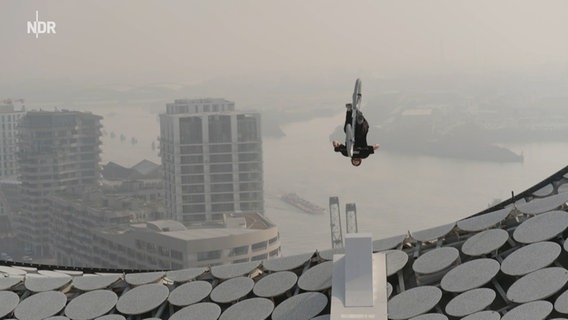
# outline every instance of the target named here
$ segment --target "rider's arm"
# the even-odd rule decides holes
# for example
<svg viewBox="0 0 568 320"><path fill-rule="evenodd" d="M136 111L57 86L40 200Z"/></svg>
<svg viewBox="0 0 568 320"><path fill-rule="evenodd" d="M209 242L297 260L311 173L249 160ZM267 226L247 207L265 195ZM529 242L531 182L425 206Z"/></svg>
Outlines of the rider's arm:
<svg viewBox="0 0 568 320"><path fill-rule="evenodd" d="M347 150L345 145L340 143L337 141L333 141L332 143L334 147L334 151L337 152L341 152L343 156L348 156Z"/></svg>
<svg viewBox="0 0 568 320"><path fill-rule="evenodd" d="M376 150L375 145L370 145L372 146L361 147L357 149L357 151L358 157L363 158L367 158L370 154L374 154L374 150Z"/></svg>

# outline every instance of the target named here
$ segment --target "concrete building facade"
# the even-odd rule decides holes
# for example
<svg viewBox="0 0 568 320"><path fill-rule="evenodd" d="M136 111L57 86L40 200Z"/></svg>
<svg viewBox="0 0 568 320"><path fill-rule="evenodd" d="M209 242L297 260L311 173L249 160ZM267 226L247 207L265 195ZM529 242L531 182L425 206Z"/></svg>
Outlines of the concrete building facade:
<svg viewBox="0 0 568 320"><path fill-rule="evenodd" d="M100 180L101 122L102 117L89 113L70 111L33 111L27 112L20 122L18 159L20 166L21 188L23 200L21 210L14 222L19 237L36 256L45 256L49 254L50 203L48 197L55 194L81 190L98 189Z"/></svg>
<svg viewBox="0 0 568 320"><path fill-rule="evenodd" d="M253 112L237 112L233 102L222 99L201 99L193 100L181 99L167 105L167 112L160 115L160 149L165 178L166 211L172 219L188 224L197 224L214 221L222 221L224 213L264 213L262 148L260 114Z"/></svg>
<svg viewBox="0 0 568 320"><path fill-rule="evenodd" d="M106 228L110 226L127 225L133 222L146 220L162 210L160 205L148 203L143 200L128 196L98 192L79 194L64 194L50 196L47 200L50 207L50 225L49 240L54 259L61 265L74 266L87 266L94 263L93 258L96 230ZM100 267L106 267L99 264Z"/></svg>
<svg viewBox="0 0 568 320"><path fill-rule="evenodd" d="M159 220L125 226L107 228L98 230L94 235L94 245L92 259L88 265L110 268L124 267L136 269L161 269L168 270L254 261L273 259L281 256L280 241L278 230L276 226L259 214L252 213L243 215L243 223L238 227L220 227L189 229L179 222L172 220Z"/></svg>
<svg viewBox="0 0 568 320"><path fill-rule="evenodd" d="M238 217L228 216L224 218L226 225L211 225L206 228L188 228L178 221L170 220L147 220L162 208L137 198L101 193L90 193L82 195L52 196L48 198L52 212L50 220L50 242L56 263L63 266L113 268L148 269L175 269L272 259L281 256L280 240L277 227L263 216L255 213L245 214Z"/></svg>
<svg viewBox="0 0 568 320"><path fill-rule="evenodd" d="M19 171L17 155L18 145L17 147L18 135L18 125L20 120L26 112L22 110L16 110L13 104L9 103L10 104L0 104L0 179L13 179L17 178Z"/></svg>

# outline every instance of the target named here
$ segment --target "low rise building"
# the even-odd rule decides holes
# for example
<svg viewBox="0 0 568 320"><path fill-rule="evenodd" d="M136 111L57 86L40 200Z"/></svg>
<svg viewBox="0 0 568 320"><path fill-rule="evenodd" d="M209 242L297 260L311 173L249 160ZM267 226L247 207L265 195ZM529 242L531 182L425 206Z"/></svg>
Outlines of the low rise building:
<svg viewBox="0 0 568 320"><path fill-rule="evenodd" d="M159 269L177 269L202 266L209 266L232 263L265 260L281 256L280 241L277 227L262 215L253 213L237 217L227 217L227 225L216 227L212 225L208 228L189 229L179 222L171 220L161 220L102 229L95 232L93 240L93 256L89 265L110 268Z"/></svg>
<svg viewBox="0 0 568 320"><path fill-rule="evenodd" d="M262 215L253 213L225 215L223 223L210 223L199 228L188 228L179 222L171 220L158 220L164 216L162 202L147 202L142 199L112 194L92 192L84 195L61 195L49 197L50 207L50 246L57 264L65 266L144 269L171 269L271 259L281 255L280 241L277 227Z"/></svg>

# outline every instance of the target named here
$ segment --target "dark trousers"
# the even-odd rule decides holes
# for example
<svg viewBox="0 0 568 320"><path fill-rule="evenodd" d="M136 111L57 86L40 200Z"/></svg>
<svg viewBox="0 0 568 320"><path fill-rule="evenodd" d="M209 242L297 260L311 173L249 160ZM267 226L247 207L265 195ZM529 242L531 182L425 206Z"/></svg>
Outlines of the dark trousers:
<svg viewBox="0 0 568 320"><path fill-rule="evenodd" d="M368 146L366 138L369 129L369 125L367 121L360 112L358 116L359 118L355 127L355 147L366 147ZM344 133L346 130L347 124L352 124L352 111L348 110L346 113L344 128ZM362 119L364 121L359 121Z"/></svg>

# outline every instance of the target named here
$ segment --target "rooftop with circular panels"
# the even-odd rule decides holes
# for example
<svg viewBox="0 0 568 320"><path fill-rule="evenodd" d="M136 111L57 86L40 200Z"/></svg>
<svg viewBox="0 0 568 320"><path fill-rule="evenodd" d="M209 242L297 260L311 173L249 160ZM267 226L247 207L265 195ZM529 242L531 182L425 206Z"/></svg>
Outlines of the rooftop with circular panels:
<svg viewBox="0 0 568 320"><path fill-rule="evenodd" d="M369 230L375 234L372 244L373 255L386 254L384 287L391 320L481 320L566 319L568 314L568 233L565 222L568 209L564 204L564 195L568 190L568 166L531 188L468 218L442 226L382 239L379 230ZM102 320L153 319L291 319L328 320L332 318L334 298L333 254L346 252L342 248L317 251L292 256L223 266L209 266L177 270L133 270L85 268L0 262L0 317L7 319L98 319Z"/></svg>

